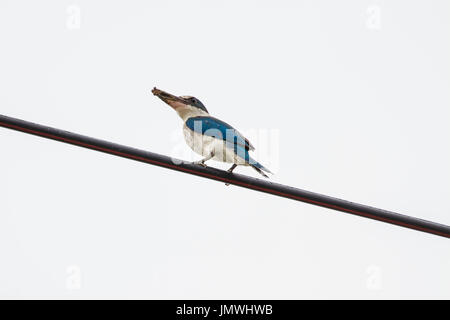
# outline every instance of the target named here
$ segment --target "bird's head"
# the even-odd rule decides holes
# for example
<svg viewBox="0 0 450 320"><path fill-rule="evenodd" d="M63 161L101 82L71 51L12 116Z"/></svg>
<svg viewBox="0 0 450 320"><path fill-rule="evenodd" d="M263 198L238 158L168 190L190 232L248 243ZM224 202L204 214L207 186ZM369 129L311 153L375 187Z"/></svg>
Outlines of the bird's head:
<svg viewBox="0 0 450 320"><path fill-rule="evenodd" d="M194 97L190 96L176 96L161 90L155 87L152 91L153 94L158 97L167 104L175 110L183 120L184 120L192 116L198 116L208 114L207 108L203 105L201 101Z"/></svg>

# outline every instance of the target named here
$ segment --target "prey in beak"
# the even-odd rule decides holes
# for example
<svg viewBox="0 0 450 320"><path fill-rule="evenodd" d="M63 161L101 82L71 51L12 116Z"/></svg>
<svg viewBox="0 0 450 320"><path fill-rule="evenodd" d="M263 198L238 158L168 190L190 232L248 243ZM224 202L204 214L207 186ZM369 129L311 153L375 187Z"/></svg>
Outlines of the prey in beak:
<svg viewBox="0 0 450 320"><path fill-rule="evenodd" d="M175 110L182 119L186 120L188 116L194 116L207 115L208 111L201 101L194 97L190 96L176 96L162 90L158 89L155 87L152 91L153 94L158 97L167 104Z"/></svg>
<svg viewBox="0 0 450 320"><path fill-rule="evenodd" d="M155 86L152 90L152 93L163 101L170 106L175 110L185 107L189 105L189 101L186 99L182 97L178 97L162 90L158 89Z"/></svg>

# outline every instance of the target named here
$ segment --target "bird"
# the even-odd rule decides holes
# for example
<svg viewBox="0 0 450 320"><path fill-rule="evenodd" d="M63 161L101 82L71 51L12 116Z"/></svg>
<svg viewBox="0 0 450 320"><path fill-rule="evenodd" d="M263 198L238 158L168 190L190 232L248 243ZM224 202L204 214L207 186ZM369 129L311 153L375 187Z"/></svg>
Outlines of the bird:
<svg viewBox="0 0 450 320"><path fill-rule="evenodd" d="M231 174L238 165L251 167L267 179L268 177L266 173L273 174L271 171L250 156L249 152L255 149L248 139L243 136L240 132L227 123L217 118L211 116L202 102L198 99L192 96L176 96L154 87L151 92L177 112L178 116L183 120L183 132L184 138L188 146L195 152L204 157L204 158L193 163L206 167L205 161L214 160L233 164L227 171Z"/></svg>

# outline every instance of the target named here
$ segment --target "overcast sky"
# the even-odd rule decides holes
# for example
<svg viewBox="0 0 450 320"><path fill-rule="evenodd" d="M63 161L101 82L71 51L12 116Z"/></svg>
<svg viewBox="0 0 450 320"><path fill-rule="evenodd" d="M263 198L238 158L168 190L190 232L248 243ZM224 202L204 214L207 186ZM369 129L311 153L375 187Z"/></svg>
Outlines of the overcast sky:
<svg viewBox="0 0 450 320"><path fill-rule="evenodd" d="M188 160L199 160L182 141L181 122L176 113L149 92L154 86L178 95L193 95L200 99L213 115L230 123L247 136L256 148L255 157L274 172L273 181L450 225L450 40L450 5L449 1L348 1L60 1L0 1L0 113ZM450 298L450 248L448 239L236 187L11 131L0 128L0 297L5 298L442 298ZM250 168L238 167L235 172L257 176ZM215 167L226 168L223 164L211 162Z"/></svg>

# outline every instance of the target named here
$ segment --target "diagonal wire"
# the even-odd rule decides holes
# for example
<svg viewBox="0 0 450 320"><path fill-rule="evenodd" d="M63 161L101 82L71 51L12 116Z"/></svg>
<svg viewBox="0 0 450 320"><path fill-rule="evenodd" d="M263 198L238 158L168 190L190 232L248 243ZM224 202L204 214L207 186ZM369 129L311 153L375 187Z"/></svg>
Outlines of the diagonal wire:
<svg viewBox="0 0 450 320"><path fill-rule="evenodd" d="M207 178L266 193L299 201L384 222L444 237L450 238L450 226L445 225L373 207L344 200L260 179L225 171L210 167L205 167L163 155L126 146L42 125L6 116L0 114L0 127L6 128L46 138L86 148L97 151L162 167Z"/></svg>

